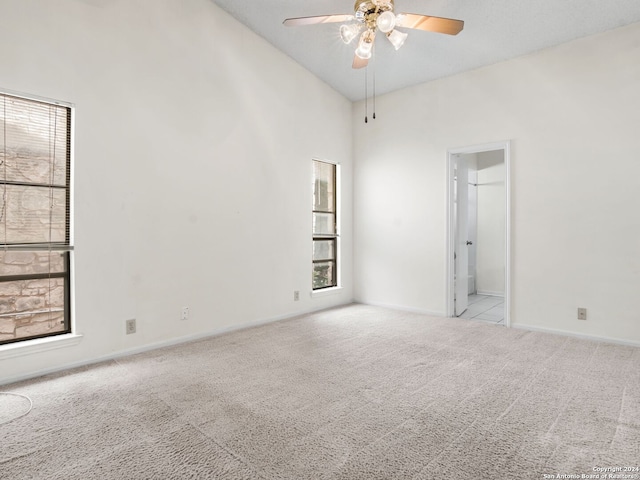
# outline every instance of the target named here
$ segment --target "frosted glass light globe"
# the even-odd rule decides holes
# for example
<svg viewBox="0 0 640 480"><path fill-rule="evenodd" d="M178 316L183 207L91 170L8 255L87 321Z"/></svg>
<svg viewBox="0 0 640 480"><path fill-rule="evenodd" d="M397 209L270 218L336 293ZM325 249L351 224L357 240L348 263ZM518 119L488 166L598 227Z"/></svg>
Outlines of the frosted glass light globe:
<svg viewBox="0 0 640 480"><path fill-rule="evenodd" d="M383 33L387 33L393 30L395 26L395 15L390 11L386 11L379 15L376 22L378 27Z"/></svg>
<svg viewBox="0 0 640 480"><path fill-rule="evenodd" d="M340 35L342 40L345 44L349 44L358 34L362 28L362 25L358 24L350 24L348 25L342 25L340 28Z"/></svg>
<svg viewBox="0 0 640 480"><path fill-rule="evenodd" d="M387 34L387 37L396 50L399 50L403 45L408 35L406 33L394 30Z"/></svg>
<svg viewBox="0 0 640 480"><path fill-rule="evenodd" d="M365 31L361 36L358 47L355 52L355 55L362 59L366 60L371 58L372 54L373 44L375 38L375 34L372 34L371 31Z"/></svg>

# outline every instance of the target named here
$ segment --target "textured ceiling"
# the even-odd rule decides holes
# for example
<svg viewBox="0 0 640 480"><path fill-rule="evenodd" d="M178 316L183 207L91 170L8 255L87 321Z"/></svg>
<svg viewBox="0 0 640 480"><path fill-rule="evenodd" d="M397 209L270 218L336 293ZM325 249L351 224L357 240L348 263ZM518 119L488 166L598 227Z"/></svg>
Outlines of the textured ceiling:
<svg viewBox="0 0 640 480"><path fill-rule="evenodd" d="M572 40L640 21L640 0L395 0L395 12L414 13L465 20L465 28L458 36L452 36L414 30L404 30L410 34L404 46L396 52L384 38L377 38L375 67L377 93L381 94L498 62ZM344 45L339 38L339 23L286 28L282 23L285 18L340 13L353 13L353 0L212 0L218 5L352 101L364 98L364 70L353 70L351 66L355 44Z"/></svg>

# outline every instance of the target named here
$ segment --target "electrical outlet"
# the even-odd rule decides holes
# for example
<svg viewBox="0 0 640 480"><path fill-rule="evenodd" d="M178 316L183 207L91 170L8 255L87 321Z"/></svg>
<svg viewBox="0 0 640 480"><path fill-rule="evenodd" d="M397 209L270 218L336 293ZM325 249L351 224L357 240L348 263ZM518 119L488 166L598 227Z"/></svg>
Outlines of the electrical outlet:
<svg viewBox="0 0 640 480"><path fill-rule="evenodd" d="M183 321L188 320L189 316L189 307L183 307L181 311L181 320Z"/></svg>
<svg viewBox="0 0 640 480"><path fill-rule="evenodd" d="M128 319L130 320L126 320L126 334L132 334L136 333L136 320L134 319Z"/></svg>
<svg viewBox="0 0 640 480"><path fill-rule="evenodd" d="M299 296L299 291L294 291L293 297L294 301L299 301L300 297Z"/></svg>
<svg viewBox="0 0 640 480"><path fill-rule="evenodd" d="M587 309L585 308L578 308L578 314L577 316L578 320L587 320Z"/></svg>

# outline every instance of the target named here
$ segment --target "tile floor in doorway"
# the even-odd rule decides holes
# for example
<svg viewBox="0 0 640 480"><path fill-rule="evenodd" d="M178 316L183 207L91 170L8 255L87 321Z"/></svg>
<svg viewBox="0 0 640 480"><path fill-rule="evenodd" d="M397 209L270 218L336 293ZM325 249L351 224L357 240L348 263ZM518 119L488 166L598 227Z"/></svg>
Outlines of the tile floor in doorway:
<svg viewBox="0 0 640 480"><path fill-rule="evenodd" d="M473 294L468 296L468 308L458 318L472 319L497 324L504 325L504 298L499 296L493 296Z"/></svg>

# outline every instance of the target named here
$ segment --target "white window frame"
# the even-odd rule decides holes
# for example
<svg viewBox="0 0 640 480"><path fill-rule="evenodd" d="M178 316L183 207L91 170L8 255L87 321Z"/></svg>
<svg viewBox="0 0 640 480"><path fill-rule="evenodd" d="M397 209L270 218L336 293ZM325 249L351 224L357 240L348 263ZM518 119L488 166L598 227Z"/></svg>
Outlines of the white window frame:
<svg viewBox="0 0 640 480"><path fill-rule="evenodd" d="M335 239L335 271L336 281L334 286L317 289L313 289L313 281L311 287L311 297L320 297L334 294L342 290L342 269L341 240L341 206L342 202L341 173L341 163L319 158L313 158L311 164L311 203L313 206L313 195L314 181L313 168L314 162L321 162L335 166L335 236L331 237ZM313 244L314 238L312 229L311 257L312 277L313 279Z"/></svg>
<svg viewBox="0 0 640 480"><path fill-rule="evenodd" d="M34 354L65 347L77 345L82 339L82 335L77 333L75 310L74 226L74 200L75 150L74 146L75 128L75 104L41 96L0 88L0 94L52 105L64 107L69 110L69 153L68 216L68 245L66 250L69 256L68 265L68 286L69 292L65 302L65 311L69 318L69 332L65 333L21 340L0 345L0 360Z"/></svg>

